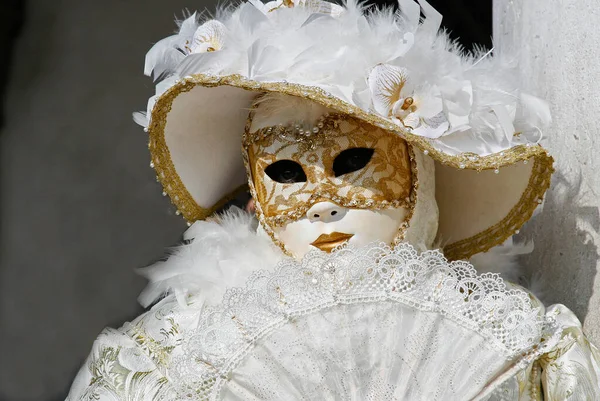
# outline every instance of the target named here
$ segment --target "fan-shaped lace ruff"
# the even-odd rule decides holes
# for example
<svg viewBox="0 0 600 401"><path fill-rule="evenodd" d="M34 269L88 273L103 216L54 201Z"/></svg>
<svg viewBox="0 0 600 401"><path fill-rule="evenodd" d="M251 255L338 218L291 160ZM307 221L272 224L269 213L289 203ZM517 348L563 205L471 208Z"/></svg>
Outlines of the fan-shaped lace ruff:
<svg viewBox="0 0 600 401"><path fill-rule="evenodd" d="M523 290L509 289L497 274L479 275L468 262L448 262L439 251L427 251L420 254L409 244L402 244L392 249L382 243L362 248L343 247L330 254L317 251L310 253L301 261L286 258L272 271L259 271L253 274L244 288L232 288L227 291L220 306L202 310L195 329L180 336L182 342L173 351L171 368L166 372L182 399L273 400L327 399L344 400L393 400L469 399L486 394L540 354L552 343L551 338L557 330Z"/></svg>

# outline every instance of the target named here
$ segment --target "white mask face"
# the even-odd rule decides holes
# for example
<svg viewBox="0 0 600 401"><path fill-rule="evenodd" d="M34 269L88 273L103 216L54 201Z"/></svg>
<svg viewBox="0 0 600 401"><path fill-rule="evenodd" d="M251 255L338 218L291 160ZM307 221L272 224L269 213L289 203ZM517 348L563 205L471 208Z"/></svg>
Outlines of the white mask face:
<svg viewBox="0 0 600 401"><path fill-rule="evenodd" d="M355 245L363 245L375 241L391 243L406 231L415 200L414 162L410 147L398 136L351 117L342 115L331 115L319 119L317 132L281 126L263 128L253 133L246 133L244 142L251 178L250 185L256 202L257 212L265 230L290 253L300 258L311 249L317 248L328 251L345 242Z"/></svg>
<svg viewBox="0 0 600 401"><path fill-rule="evenodd" d="M400 227L406 219L408 211L404 208L393 208L382 210L354 209L344 208L330 202L319 202L309 209L307 216L280 227L274 228L275 235L295 257L300 258L312 249L317 248L327 252L344 243L356 246L362 246L379 240L390 245L401 232Z"/></svg>

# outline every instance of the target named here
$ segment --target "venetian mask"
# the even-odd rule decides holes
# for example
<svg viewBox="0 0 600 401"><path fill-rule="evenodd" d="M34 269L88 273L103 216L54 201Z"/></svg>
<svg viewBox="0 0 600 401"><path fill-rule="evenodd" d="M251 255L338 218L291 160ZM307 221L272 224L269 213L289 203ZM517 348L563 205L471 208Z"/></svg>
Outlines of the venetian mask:
<svg viewBox="0 0 600 401"><path fill-rule="evenodd" d="M347 115L335 114L324 114L310 125L300 122L262 127L252 132L249 123L244 138L245 155L250 177L250 187L257 206L257 214L265 231L288 253L299 258L315 247L327 252L346 242L358 246L377 241L389 243L402 240L413 212L416 196L416 165L412 148L398 136Z"/></svg>

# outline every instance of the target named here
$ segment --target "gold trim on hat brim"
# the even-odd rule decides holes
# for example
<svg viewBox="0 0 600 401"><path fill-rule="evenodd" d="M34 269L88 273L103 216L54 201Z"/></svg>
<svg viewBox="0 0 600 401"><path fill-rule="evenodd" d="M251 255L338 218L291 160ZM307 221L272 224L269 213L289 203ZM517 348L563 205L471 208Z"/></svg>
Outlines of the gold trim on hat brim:
<svg viewBox="0 0 600 401"><path fill-rule="evenodd" d="M485 216L495 214L501 216L495 224L486 228L482 231L476 230L475 234L471 233L463 239L454 240L448 236L452 233L456 234L461 225L470 220L472 225L478 218L464 216L474 214L469 208L469 200L464 200L461 213L454 202L445 197L445 204L440 205L440 219L446 213L461 214L453 222L452 228L443 227L441 220L438 240L440 244L448 243L443 249L446 257L451 260L467 259L475 254L488 251L492 247L502 244L507 238L519 233L519 229L530 219L538 205L542 203L544 194L549 187L553 170L551 158L532 157L531 159L501 168L498 175L491 171L476 173L482 175L479 180L490 180L492 186L497 184L494 180L511 173L509 183L520 191L520 198L517 191L514 196L507 199L502 199L502 193L506 190L496 186L496 192L488 192L477 189L475 184L471 185L472 197L486 198L479 202L482 206L494 200L494 210L489 211ZM446 192L459 191L462 185L455 185L462 175L469 171L455 170L452 179L448 182ZM506 169L524 168L531 166L529 176L517 177ZM445 167L438 165L436 172Z"/></svg>
<svg viewBox="0 0 600 401"><path fill-rule="evenodd" d="M431 143L429 139L411 134L405 128L391 122L384 118L343 101L320 88L285 82L257 82L239 75L219 76L197 74L181 80L171 87L158 98L153 108L149 128L149 148L158 179L174 204L188 222L205 219L225 204L233 195L208 208L199 206L184 185L173 164L165 136L167 117L174 101L179 95L199 86L210 88L222 86L228 86L259 93L274 92L311 100L336 111L350 115L391 131L401 136L410 144L443 165L455 168L480 171L487 170L497 170L516 163L532 159L535 164L527 188L517 203L504 219L476 235L445 246L445 251L451 259L467 258L501 243L516 232L531 216L549 186L553 160L544 148L538 145L518 145L498 153L485 156L478 156L468 153L457 155L450 155L437 150ZM241 125L239 134L244 131Z"/></svg>

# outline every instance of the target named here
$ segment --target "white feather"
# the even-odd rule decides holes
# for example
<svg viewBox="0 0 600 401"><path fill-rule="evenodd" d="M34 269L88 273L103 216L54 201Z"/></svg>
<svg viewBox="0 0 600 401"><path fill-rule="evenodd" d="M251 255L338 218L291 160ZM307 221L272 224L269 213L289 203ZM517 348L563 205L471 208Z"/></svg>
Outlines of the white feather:
<svg viewBox="0 0 600 401"><path fill-rule="evenodd" d="M520 115L516 117L515 125L518 131L519 128L528 129L532 127L542 128L550 125L552 119L549 104L545 101L537 97L531 95L527 93L521 92L520 95L520 100L521 108L519 109ZM521 124L528 124L528 127L520 127Z"/></svg>
<svg viewBox="0 0 600 401"><path fill-rule="evenodd" d="M261 12L255 6L250 3L245 3L240 6L239 11L239 24L249 31L247 33L251 33L259 28L261 24L266 23L268 20L266 16Z"/></svg>
<svg viewBox="0 0 600 401"><path fill-rule="evenodd" d="M174 66L175 66L185 58L184 54L175 47L181 42L177 34L159 42L147 53L145 63L144 74L148 76L153 76L157 81L166 72L167 72Z"/></svg>
<svg viewBox="0 0 600 401"><path fill-rule="evenodd" d="M491 109L497 119L498 125L494 124L493 125L496 129L495 131L498 142L508 141L509 144L512 139L512 137L515 132L513 121L507 109L504 105L493 105Z"/></svg>
<svg viewBox="0 0 600 401"><path fill-rule="evenodd" d="M301 27L303 28L314 22L318 19L328 19L333 20L333 17L327 14L320 13L316 13L311 15L307 18L307 19L302 25Z"/></svg>
<svg viewBox="0 0 600 401"><path fill-rule="evenodd" d="M248 52L248 71L246 75L251 78L258 80L265 76L274 76L279 70L279 64L277 61L281 55L281 52L274 46L265 45L266 40L262 39L259 39L251 46Z"/></svg>
<svg viewBox="0 0 600 401"><path fill-rule="evenodd" d="M146 76L154 76L156 80L164 76L165 73L170 73L174 67L178 65L185 57L187 53L186 48L191 42L194 33L198 27L197 14L195 13L180 23L180 27L179 32L175 35L170 36L160 41L153 46L146 56L144 72Z"/></svg>
<svg viewBox="0 0 600 401"><path fill-rule="evenodd" d="M187 305L186 299L188 295L193 295L201 302L212 304L220 301L226 288L242 286L253 271L271 268L285 255L272 243L269 237L256 234L256 223L253 216L239 209L235 209L212 221L200 221L193 224L184 235L184 240L190 242L172 250L167 260L139 270L140 274L150 281L138 299L145 308L167 294L174 294L182 306Z"/></svg>
<svg viewBox="0 0 600 401"><path fill-rule="evenodd" d="M218 52L211 52L192 54L188 56L176 67L175 71L178 77L185 77L193 74L199 70L201 70L205 73L215 73L220 67L219 59L222 58L223 54L217 51Z"/></svg>
<svg viewBox="0 0 600 401"><path fill-rule="evenodd" d="M415 1L411 0L399 0L399 11L401 16L404 20L406 28L412 32L416 31L417 27L419 26L420 16L420 6Z"/></svg>
<svg viewBox="0 0 600 401"><path fill-rule="evenodd" d="M543 273L543 269L536 271L532 273L528 280L525 280L525 287L543 303L543 304L548 305L555 303L555 299L553 299L552 293L549 289L547 278L544 277Z"/></svg>
<svg viewBox="0 0 600 401"><path fill-rule="evenodd" d="M435 36L438 32L440 28L442 19L442 15L436 10L425 0L418 0L420 6L425 17L423 22L421 28L424 33L428 35Z"/></svg>
<svg viewBox="0 0 600 401"><path fill-rule="evenodd" d="M276 125L282 121L292 121L306 124L310 126L314 126L318 119L328 112L333 111L313 102L297 97L290 97L276 93L269 93L257 98L253 106L255 110L252 120L251 131L253 132L261 128Z"/></svg>
<svg viewBox="0 0 600 401"><path fill-rule="evenodd" d="M400 12L396 14L390 10L366 9L355 0L350 0L342 7L318 0L298 1L292 9L279 1L266 4L253 1L222 12L218 19L222 40L222 49L210 53L186 55L181 46L182 40L192 35L199 28L195 17L185 21L179 34L158 43L148 54L146 71L163 77L170 74L179 79L194 74L230 75L237 74L264 82L284 81L317 87L371 112L380 109L374 96L368 93L368 75L378 64L386 64L394 68L406 70L410 81L420 87L442 87L448 81L464 83L457 94L444 94L444 99L455 99L464 92L470 95L466 111L462 110L458 120L452 116L445 117L453 122L436 142L450 153L472 151L482 155L505 149L512 144L505 138L511 138L516 130L525 134L520 137L529 140L528 132L543 130L549 122L549 112L542 101L522 92L518 71L504 59L482 54L467 55L439 29L442 17L426 0L399 0ZM493 113L500 104L508 113ZM426 17L419 23L421 10ZM449 113L450 107L446 107L443 113Z"/></svg>
<svg viewBox="0 0 600 401"><path fill-rule="evenodd" d="M134 112L132 115L135 123L143 127L148 127L149 123L147 115L147 112Z"/></svg>
<svg viewBox="0 0 600 401"><path fill-rule="evenodd" d="M534 247L533 242L523 243L514 243L512 236L502 244L492 248L489 251L477 254L471 257L470 261L479 273L485 273L490 272L500 274L504 279L515 283L519 283L526 272L522 268L519 263L519 257L529 254L533 251Z"/></svg>

